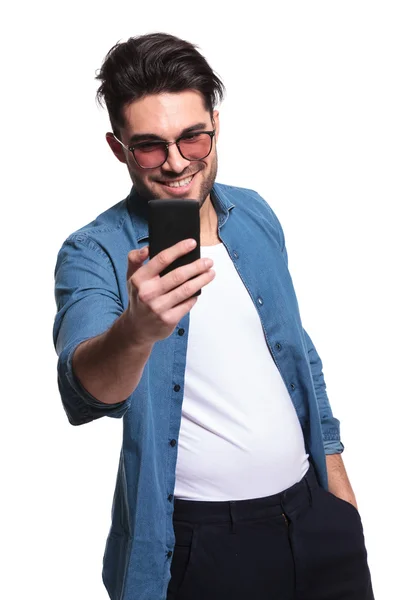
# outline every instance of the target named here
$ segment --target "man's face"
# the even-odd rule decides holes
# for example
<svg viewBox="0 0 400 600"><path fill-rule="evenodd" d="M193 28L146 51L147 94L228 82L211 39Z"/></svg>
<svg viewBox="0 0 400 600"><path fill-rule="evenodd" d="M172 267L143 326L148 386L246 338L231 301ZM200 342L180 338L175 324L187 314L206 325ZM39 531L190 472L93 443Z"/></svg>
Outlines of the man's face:
<svg viewBox="0 0 400 600"><path fill-rule="evenodd" d="M131 153L123 148L111 135L107 133L107 140L119 160L126 163L133 183L138 193L145 199L184 198L199 200L201 207L209 195L216 177L217 169L217 154L215 146L219 131L218 111L214 111L212 119L205 107L201 94L196 91L188 90L180 93L165 93L146 96L126 106L123 111L125 126L120 131L120 139L127 147L148 141L152 142L156 139L170 142L174 141L195 126L191 133L216 130L210 154L201 160L189 161L182 156L175 144L169 146L168 158L162 166L149 169L141 168L135 161ZM177 186L176 182L187 180L183 186Z"/></svg>

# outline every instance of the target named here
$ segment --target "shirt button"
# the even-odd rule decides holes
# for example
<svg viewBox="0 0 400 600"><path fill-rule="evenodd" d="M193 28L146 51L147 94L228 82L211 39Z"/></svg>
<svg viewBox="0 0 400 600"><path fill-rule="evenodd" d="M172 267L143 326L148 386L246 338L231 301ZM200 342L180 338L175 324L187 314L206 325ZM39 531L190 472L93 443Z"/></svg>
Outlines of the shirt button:
<svg viewBox="0 0 400 600"><path fill-rule="evenodd" d="M173 447L175 447L177 442L175 441L177 440L173 439L170 441L170 446Z"/></svg>
<svg viewBox="0 0 400 600"><path fill-rule="evenodd" d="M280 343L276 343L275 348L279 351L280 351L282 347Z"/></svg>
<svg viewBox="0 0 400 600"><path fill-rule="evenodd" d="M169 494L168 497L168 501L171 502L172 502L173 498L173 494Z"/></svg>
<svg viewBox="0 0 400 600"><path fill-rule="evenodd" d="M186 331L182 328L181 327L178 331L178 335L181 336L183 336L185 332Z"/></svg>
<svg viewBox="0 0 400 600"><path fill-rule="evenodd" d="M179 384L176 384L174 387L174 391L177 392L179 392L181 388Z"/></svg>
<svg viewBox="0 0 400 600"><path fill-rule="evenodd" d="M235 259L239 258L239 256L237 252L235 250L233 253L234 258L237 258Z"/></svg>
<svg viewBox="0 0 400 600"><path fill-rule="evenodd" d="M169 552L168 550L167 557L170 558L171 558L173 553L171 550Z"/></svg>
<svg viewBox="0 0 400 600"><path fill-rule="evenodd" d="M257 301L259 305L263 305L263 301L261 297L259 297L258 296Z"/></svg>
<svg viewBox="0 0 400 600"><path fill-rule="evenodd" d="M293 383L291 383L290 386L293 391L295 388L295 384Z"/></svg>

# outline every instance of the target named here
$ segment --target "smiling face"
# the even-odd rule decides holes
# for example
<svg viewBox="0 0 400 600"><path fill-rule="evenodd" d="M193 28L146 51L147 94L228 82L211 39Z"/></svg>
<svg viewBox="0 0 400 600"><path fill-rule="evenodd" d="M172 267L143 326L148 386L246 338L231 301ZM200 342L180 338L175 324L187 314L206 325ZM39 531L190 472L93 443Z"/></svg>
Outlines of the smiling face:
<svg viewBox="0 0 400 600"><path fill-rule="evenodd" d="M120 131L120 139L123 144L130 147L147 142L153 143L157 140L172 142L183 136L189 136L184 152L185 156L189 155L190 136L202 131L215 131L210 154L200 160L189 160L181 155L176 144L169 145L167 161L160 167L145 169L137 164L131 152L122 147L111 133L107 133L107 140L114 153L120 161L126 163L133 183L138 193L145 199L185 198L198 200L201 207L208 198L217 174L217 160L216 143L219 132L219 116L216 110L213 114L213 120L205 107L203 99L199 91L187 90L182 92L148 95L127 105L123 110L124 126ZM142 154L145 162L146 157Z"/></svg>

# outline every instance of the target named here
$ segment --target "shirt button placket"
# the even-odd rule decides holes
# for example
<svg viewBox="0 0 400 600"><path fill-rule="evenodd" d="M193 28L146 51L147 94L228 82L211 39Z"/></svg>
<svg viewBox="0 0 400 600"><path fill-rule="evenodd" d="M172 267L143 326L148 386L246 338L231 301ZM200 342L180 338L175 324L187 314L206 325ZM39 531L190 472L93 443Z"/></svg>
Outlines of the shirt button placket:
<svg viewBox="0 0 400 600"><path fill-rule="evenodd" d="M173 448L175 447L177 443L176 439L172 439L169 441L169 445ZM180 391L181 390L181 386L179 384L175 384L173 388L176 393ZM173 494L169 494L168 496L168 500L171 504L173 502L173 498L174 498ZM178 331L178 335L183 335L184 331L185 330L181 329ZM172 552L170 550L167 555L168 559L172 556Z"/></svg>

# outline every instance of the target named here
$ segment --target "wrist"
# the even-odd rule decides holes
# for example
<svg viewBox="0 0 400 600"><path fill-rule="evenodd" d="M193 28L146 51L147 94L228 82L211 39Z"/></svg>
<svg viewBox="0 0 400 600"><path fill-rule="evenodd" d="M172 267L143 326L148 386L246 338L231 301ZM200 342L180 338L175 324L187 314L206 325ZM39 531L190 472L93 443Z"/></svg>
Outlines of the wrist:
<svg viewBox="0 0 400 600"><path fill-rule="evenodd" d="M125 310L120 317L115 323L115 331L119 344L128 349L145 353L149 353L151 350L153 345L151 342L147 342L141 339L137 328L133 325L131 317L128 310Z"/></svg>
<svg viewBox="0 0 400 600"><path fill-rule="evenodd" d="M341 454L336 455L327 455L326 460L328 476L328 488L331 493L344 500L352 504L357 508L357 504L354 492L353 490L344 465Z"/></svg>

